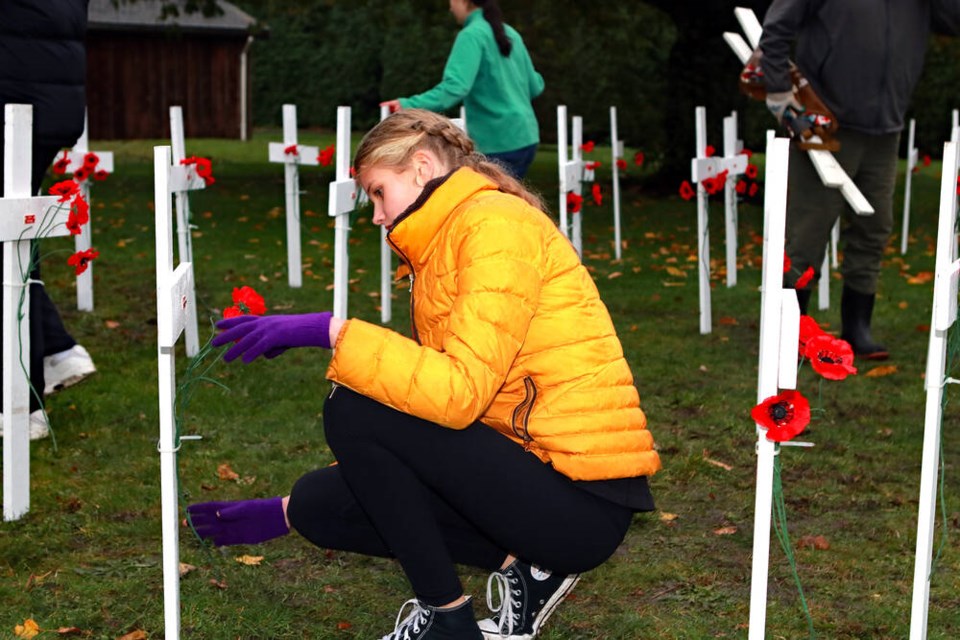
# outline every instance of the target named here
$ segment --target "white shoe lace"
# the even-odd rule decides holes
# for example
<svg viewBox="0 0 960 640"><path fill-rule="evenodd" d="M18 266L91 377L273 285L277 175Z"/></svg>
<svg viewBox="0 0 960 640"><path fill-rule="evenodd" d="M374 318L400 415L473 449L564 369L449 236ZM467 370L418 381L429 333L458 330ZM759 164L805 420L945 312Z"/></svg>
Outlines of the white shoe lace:
<svg viewBox="0 0 960 640"><path fill-rule="evenodd" d="M411 640L410 633L412 629L413 634L419 634L422 627L428 622L429 618L428 611L422 607L417 599L411 599L403 603L398 613L394 631L381 638L381 640ZM412 605L413 609L405 618L401 619L408 605Z"/></svg>
<svg viewBox="0 0 960 640"><path fill-rule="evenodd" d="M494 571L488 578L486 593L487 606L493 613L497 620L499 635L504 638L511 636L515 626L520 620L520 611L513 611L522 607L521 598L523 594L522 589L518 588L511 589L511 584L516 585L520 582L517 577L509 577L499 571ZM495 608L493 604L493 594L492 587L495 582L498 589L500 604Z"/></svg>

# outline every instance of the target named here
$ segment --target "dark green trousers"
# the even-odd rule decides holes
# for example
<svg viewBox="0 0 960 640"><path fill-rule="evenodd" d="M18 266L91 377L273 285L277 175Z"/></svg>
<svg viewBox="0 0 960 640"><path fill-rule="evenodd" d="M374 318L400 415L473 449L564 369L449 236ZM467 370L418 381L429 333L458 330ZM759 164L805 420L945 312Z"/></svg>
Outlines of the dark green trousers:
<svg viewBox="0 0 960 640"><path fill-rule="evenodd" d="M842 147L834 156L876 211L873 215L863 216L855 214L837 189L824 187L806 151L791 147L786 228L786 252L790 259L792 268L785 276L785 285L790 286L810 265L819 273L834 223L841 218L840 247L842 252L841 271L845 286L863 294L875 294L884 250L888 242L893 226L892 199L896 181L899 133L872 135L840 129L838 137Z"/></svg>

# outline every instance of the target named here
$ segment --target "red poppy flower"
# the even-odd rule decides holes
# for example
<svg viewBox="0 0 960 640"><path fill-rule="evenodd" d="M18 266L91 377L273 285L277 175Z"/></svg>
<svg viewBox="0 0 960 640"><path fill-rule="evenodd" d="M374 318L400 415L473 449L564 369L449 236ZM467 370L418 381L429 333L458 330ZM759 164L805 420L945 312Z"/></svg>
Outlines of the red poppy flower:
<svg viewBox="0 0 960 640"><path fill-rule="evenodd" d="M748 178L752 179L756 179L758 174L758 165L748 163L748 164L745 170L745 174Z"/></svg>
<svg viewBox="0 0 960 640"><path fill-rule="evenodd" d="M729 170L724 170L716 175L715 179L717 191L721 190L725 187L727 179L729 174Z"/></svg>
<svg viewBox="0 0 960 640"><path fill-rule="evenodd" d="M50 187L48 194L60 196L58 201L62 203L67 201L79 191L79 186L77 182L71 179L56 183Z"/></svg>
<svg viewBox="0 0 960 640"><path fill-rule="evenodd" d="M86 271L90 262L99 256L99 252L92 248L86 250L77 252L70 256L67 261L68 265L75 267L75 274L79 275Z"/></svg>
<svg viewBox="0 0 960 640"><path fill-rule="evenodd" d="M719 190L717 181L715 177L706 178L700 181L708 195L713 195Z"/></svg>
<svg viewBox="0 0 960 640"><path fill-rule="evenodd" d="M828 334L824 334L810 339L806 344L804 354L810 361L812 368L825 378L831 380L843 380L849 375L856 374L857 370L852 364L854 360L854 356L852 348L848 342L834 337Z"/></svg>
<svg viewBox="0 0 960 640"><path fill-rule="evenodd" d="M691 199L697 194L688 180L684 180L681 184L679 191L680 196L685 200L689 201Z"/></svg>
<svg viewBox="0 0 960 640"><path fill-rule="evenodd" d="M813 338L823 335L827 335L814 319L808 315L800 315L799 332L798 353L804 357L807 357L807 346Z"/></svg>
<svg viewBox="0 0 960 640"><path fill-rule="evenodd" d="M783 272L786 273L791 269L792 263L788 255L785 253L784 255L784 259Z"/></svg>
<svg viewBox="0 0 960 640"><path fill-rule="evenodd" d="M708 157L712 157L715 153L715 148L711 145L707 145L705 148L705 156Z"/></svg>
<svg viewBox="0 0 960 640"><path fill-rule="evenodd" d="M230 318L239 316L244 314L240 307L236 305L223 309L223 318Z"/></svg>
<svg viewBox="0 0 960 640"><path fill-rule="evenodd" d="M747 183L743 180L738 180L735 189L738 194L742 195L746 193L747 189Z"/></svg>
<svg viewBox="0 0 960 640"><path fill-rule="evenodd" d="M298 149L298 145L293 144L284 148L284 154L296 156L300 155L299 154Z"/></svg>
<svg viewBox="0 0 960 640"><path fill-rule="evenodd" d="M56 175L62 175L66 173L70 163L69 154L69 150L64 149L61 156L53 165L51 170Z"/></svg>
<svg viewBox="0 0 960 640"><path fill-rule="evenodd" d="M582 206L583 198L582 196L572 191L567 193L567 208L570 213L576 213L580 211Z"/></svg>
<svg viewBox="0 0 960 640"><path fill-rule="evenodd" d="M645 159L645 154L641 151L637 151L634 156L634 164L637 166L643 166Z"/></svg>
<svg viewBox="0 0 960 640"><path fill-rule="evenodd" d="M84 155L83 162L83 166L89 171L93 171L99 162L99 158L97 154L93 152L89 152Z"/></svg>
<svg viewBox="0 0 960 640"><path fill-rule="evenodd" d="M66 226L72 235L77 235L81 232L80 227L89 221L89 205L79 192L72 202Z"/></svg>
<svg viewBox="0 0 960 640"><path fill-rule="evenodd" d="M599 183L594 183L592 187L591 192L594 203L598 206L602 204L602 196L601 187Z"/></svg>
<svg viewBox="0 0 960 640"><path fill-rule="evenodd" d="M581 150L585 153L590 153L594 151L595 144L594 141L587 141L580 146Z"/></svg>
<svg viewBox="0 0 960 640"><path fill-rule="evenodd" d="M740 154L747 156L748 160L752 158L753 152L749 149L745 148L741 150Z"/></svg>
<svg viewBox="0 0 960 640"><path fill-rule="evenodd" d="M246 286L233 289L232 297L234 304L244 312L253 315L263 315L266 311L266 306L263 297L258 294L252 287Z"/></svg>
<svg viewBox="0 0 960 640"><path fill-rule="evenodd" d="M98 169L93 174L93 179L96 181L104 181L111 174L107 171L102 169Z"/></svg>
<svg viewBox="0 0 960 640"><path fill-rule="evenodd" d="M930 155L926 154L923 157L923 166L925 167L930 166L931 162L931 159Z"/></svg>
<svg viewBox="0 0 960 640"><path fill-rule="evenodd" d="M618 158L616 161L616 165L619 170L625 171L627 168L627 164L626 160L622 158Z"/></svg>
<svg viewBox="0 0 960 640"><path fill-rule="evenodd" d="M795 390L785 390L777 395L769 397L752 409L751 416L758 425L767 430L766 436L768 440L776 442L784 442L792 439L803 432L810 420L810 410L809 403L803 395Z"/></svg>
<svg viewBox="0 0 960 640"><path fill-rule="evenodd" d="M598 161L593 161L585 163L585 169L592 171L602 166L602 162Z"/></svg>
<svg viewBox="0 0 960 640"><path fill-rule="evenodd" d="M335 150L335 145L330 145L318 153L317 160L322 166L329 166L334 158Z"/></svg>
<svg viewBox="0 0 960 640"><path fill-rule="evenodd" d="M90 170L84 165L79 168L74 172L73 176L73 180L79 183L85 181L90 175Z"/></svg>
<svg viewBox="0 0 960 640"><path fill-rule="evenodd" d="M814 276L814 271L812 266L808 266L801 276L799 277L795 283L795 289L803 289L810 283Z"/></svg>
<svg viewBox="0 0 960 640"><path fill-rule="evenodd" d="M759 188L757 183L752 183L749 188L748 192L748 196L750 197L754 197L758 191Z"/></svg>

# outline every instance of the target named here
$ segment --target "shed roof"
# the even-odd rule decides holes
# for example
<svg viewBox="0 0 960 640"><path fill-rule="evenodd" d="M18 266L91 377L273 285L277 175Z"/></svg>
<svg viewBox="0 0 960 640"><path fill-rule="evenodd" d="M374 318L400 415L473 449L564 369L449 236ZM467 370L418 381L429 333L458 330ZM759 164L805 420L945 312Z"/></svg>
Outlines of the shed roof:
<svg viewBox="0 0 960 640"><path fill-rule="evenodd" d="M90 0L88 11L88 31L156 31L168 29L172 27L185 31L215 34L247 34L257 30L257 20L226 0L217 0L217 4L223 12L218 15L206 17L200 10L188 13L185 9L186 0ZM164 15L164 6L177 7L177 15Z"/></svg>

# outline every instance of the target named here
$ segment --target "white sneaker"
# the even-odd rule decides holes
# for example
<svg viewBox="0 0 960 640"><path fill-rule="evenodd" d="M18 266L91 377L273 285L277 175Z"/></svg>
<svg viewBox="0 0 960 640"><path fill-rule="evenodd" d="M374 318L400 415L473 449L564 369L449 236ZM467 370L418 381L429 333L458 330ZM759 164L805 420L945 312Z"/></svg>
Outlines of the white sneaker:
<svg viewBox="0 0 960 640"><path fill-rule="evenodd" d="M45 382L44 394L49 395L55 392L73 385L81 381L97 371L88 352L83 346L76 344L72 348L62 352L43 358Z"/></svg>
<svg viewBox="0 0 960 640"><path fill-rule="evenodd" d="M43 410L38 409L30 414L29 419L29 436L30 440L37 440L49 437L49 430L46 417ZM3 431L2 424L4 415L0 414L0 440L3 436Z"/></svg>

